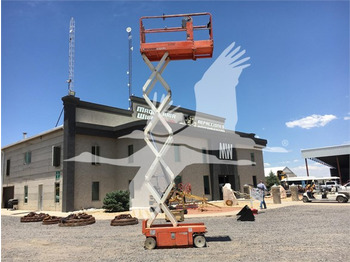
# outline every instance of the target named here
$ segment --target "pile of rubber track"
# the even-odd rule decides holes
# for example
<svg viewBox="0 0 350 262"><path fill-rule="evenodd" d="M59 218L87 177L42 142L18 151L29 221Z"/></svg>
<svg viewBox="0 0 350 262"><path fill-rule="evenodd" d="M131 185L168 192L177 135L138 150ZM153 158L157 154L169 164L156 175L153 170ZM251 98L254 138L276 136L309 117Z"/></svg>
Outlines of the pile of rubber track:
<svg viewBox="0 0 350 262"><path fill-rule="evenodd" d="M67 227L80 226L89 225L95 223L95 217L92 216L85 213L79 213L77 214L70 214L70 215L66 217L61 219L59 223L59 226L63 227Z"/></svg>
<svg viewBox="0 0 350 262"><path fill-rule="evenodd" d="M20 218L20 221L23 222L39 222L43 221L46 217L49 217L49 215L44 213L40 213L38 214L34 212L30 212L30 213Z"/></svg>
<svg viewBox="0 0 350 262"><path fill-rule="evenodd" d="M138 219L134 217L133 217L129 214L122 214L118 216L117 216L111 221L110 225L113 226L120 226L133 225L138 224Z"/></svg>
<svg viewBox="0 0 350 262"><path fill-rule="evenodd" d="M57 224L61 221L62 217L52 216L46 216L43 220L42 224L44 225L48 225Z"/></svg>

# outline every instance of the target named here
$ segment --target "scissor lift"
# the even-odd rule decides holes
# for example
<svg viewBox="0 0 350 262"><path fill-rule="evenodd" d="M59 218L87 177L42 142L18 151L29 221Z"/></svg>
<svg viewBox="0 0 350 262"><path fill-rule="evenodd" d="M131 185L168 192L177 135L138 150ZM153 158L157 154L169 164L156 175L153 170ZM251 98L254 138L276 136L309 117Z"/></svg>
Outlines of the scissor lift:
<svg viewBox="0 0 350 262"><path fill-rule="evenodd" d="M166 163L163 158L173 141L173 134L172 129L165 119L162 114L166 111L171 100L171 89L161 75L168 64L171 60L179 60L205 58L212 58L213 46L212 17L210 13L194 13L188 14L153 16L142 17L140 20L140 51L145 62L152 72L150 76L143 87L143 97L154 113L153 117L147 125L144 131L144 138L147 144L154 154L155 158L145 176L145 182L147 187L157 204L157 206L153 211L151 219L142 221L142 233L146 236L145 249L153 249L157 247L203 247L207 244L204 235L206 232L206 226L202 223L185 223L179 224L165 203L174 185L174 181L175 175ZM183 17L181 27L176 27L152 29L145 29L143 21L146 19L160 19L179 18ZM146 34L155 33L182 32L186 32L186 39L182 41L173 41L146 43ZM155 174L159 164L170 179L171 183L161 196L157 190L151 183L152 178ZM168 135L160 150L156 147L152 140L152 132L159 122L163 125ZM166 96L158 106L150 100L149 95L158 80L166 91ZM154 220L162 210L169 219L172 224L153 224ZM208 30L209 36L207 40L194 40L194 30ZM207 25L193 25L193 17L204 16L210 17ZM156 67L150 62L159 61Z"/></svg>

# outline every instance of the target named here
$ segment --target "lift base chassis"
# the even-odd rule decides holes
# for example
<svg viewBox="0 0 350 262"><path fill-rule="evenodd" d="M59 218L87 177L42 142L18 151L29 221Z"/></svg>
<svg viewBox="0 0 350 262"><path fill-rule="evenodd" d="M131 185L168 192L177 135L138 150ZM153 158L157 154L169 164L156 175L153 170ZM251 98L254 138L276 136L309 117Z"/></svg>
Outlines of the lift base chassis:
<svg viewBox="0 0 350 262"><path fill-rule="evenodd" d="M207 232L204 223L188 223L178 224L177 228L170 224L161 224L151 225L151 227L147 227L147 220L144 220L142 224L142 233L146 236L145 247L147 249L161 248L184 247L202 247L206 246L206 243L204 235Z"/></svg>

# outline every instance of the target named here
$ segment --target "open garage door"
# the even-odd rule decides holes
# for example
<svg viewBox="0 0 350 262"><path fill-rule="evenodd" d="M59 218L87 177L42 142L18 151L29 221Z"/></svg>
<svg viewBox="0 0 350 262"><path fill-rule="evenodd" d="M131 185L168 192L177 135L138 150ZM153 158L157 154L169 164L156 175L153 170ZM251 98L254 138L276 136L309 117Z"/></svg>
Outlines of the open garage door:
<svg viewBox="0 0 350 262"><path fill-rule="evenodd" d="M2 207L4 208L8 208L8 201L9 199L13 199L14 197L14 186L9 186L11 187L3 187L3 192L2 203Z"/></svg>

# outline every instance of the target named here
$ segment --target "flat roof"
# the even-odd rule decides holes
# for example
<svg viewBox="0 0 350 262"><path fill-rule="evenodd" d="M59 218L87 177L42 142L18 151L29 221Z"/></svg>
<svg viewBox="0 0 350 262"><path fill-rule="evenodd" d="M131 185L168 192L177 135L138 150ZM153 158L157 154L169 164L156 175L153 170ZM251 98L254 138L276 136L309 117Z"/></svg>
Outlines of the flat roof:
<svg viewBox="0 0 350 262"><path fill-rule="evenodd" d="M3 147L2 146L2 150L22 143L25 142L32 140L41 136L56 132L56 131L63 130L63 125L56 127L52 129L48 130L33 136L26 138L25 138L21 140L10 144Z"/></svg>
<svg viewBox="0 0 350 262"><path fill-rule="evenodd" d="M329 156L346 155L350 155L350 144L348 145L344 145L325 147L321 148L307 149L301 150L303 158L307 158L320 157Z"/></svg>

